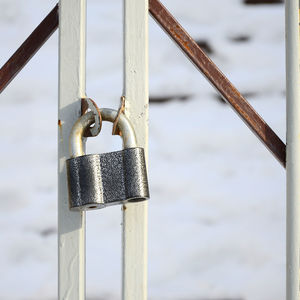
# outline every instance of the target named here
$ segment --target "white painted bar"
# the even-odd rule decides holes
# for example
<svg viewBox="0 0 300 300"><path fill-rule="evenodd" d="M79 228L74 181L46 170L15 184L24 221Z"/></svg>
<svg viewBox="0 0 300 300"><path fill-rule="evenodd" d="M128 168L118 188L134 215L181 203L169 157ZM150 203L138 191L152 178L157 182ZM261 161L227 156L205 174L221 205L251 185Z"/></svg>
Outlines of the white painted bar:
<svg viewBox="0 0 300 300"><path fill-rule="evenodd" d="M299 300L299 262L300 241L299 236L300 232L299 228L300 222L300 149L300 121L299 66L299 0L286 0L286 71L287 79L286 83L287 97L287 184L287 235L286 244L287 263L286 300Z"/></svg>
<svg viewBox="0 0 300 300"><path fill-rule="evenodd" d="M138 146L144 147L147 158L148 138L148 36L148 0L124 0L124 95L126 96L125 109L125 113L132 123L136 133ZM122 300L147 300L147 220L148 216L147 207L147 202L127 204L123 211L123 265Z"/></svg>
<svg viewBox="0 0 300 300"><path fill-rule="evenodd" d="M81 300L85 299L85 213L73 212L69 211L66 169L65 159L69 157L68 140L71 129L80 114L80 98L85 96L85 46L86 42L85 38L86 28L86 0L60 0L59 5L59 77L58 132L58 276L58 300Z"/></svg>

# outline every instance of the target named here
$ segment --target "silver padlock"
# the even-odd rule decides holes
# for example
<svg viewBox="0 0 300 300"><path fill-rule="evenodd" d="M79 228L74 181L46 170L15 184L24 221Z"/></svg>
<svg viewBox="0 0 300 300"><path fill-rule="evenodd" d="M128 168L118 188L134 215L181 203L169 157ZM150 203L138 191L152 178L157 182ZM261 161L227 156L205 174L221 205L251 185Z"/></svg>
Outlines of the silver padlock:
<svg viewBox="0 0 300 300"><path fill-rule="evenodd" d="M93 154L85 155L84 146L84 132L94 121L94 113L88 112L79 118L73 127L70 136L69 145L71 158L67 160L67 168L69 195L69 205L71 210L89 210L102 208L109 205L122 204L129 202L143 201L149 198L149 192L146 167L144 153L144 149L136 146L136 139L133 127L125 115L121 114L117 126L121 133L123 141L123 150L101 154ZM104 108L100 110L103 121L107 121L114 122L118 111Z"/></svg>

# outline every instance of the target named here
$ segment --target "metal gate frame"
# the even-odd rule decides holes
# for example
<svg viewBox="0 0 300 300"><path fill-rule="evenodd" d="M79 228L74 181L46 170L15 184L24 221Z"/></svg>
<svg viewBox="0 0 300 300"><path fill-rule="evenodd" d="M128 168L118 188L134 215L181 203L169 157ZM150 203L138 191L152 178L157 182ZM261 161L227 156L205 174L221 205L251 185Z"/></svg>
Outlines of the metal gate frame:
<svg viewBox="0 0 300 300"><path fill-rule="evenodd" d="M59 264L59 299L85 299L85 214L68 211L65 165L65 160L68 155L68 138L71 127L80 114L80 99L85 97L85 62L86 0L61 0L0 70L0 92L2 92L52 34L60 24L60 50L58 127L58 171L59 209L58 220L59 236L58 240ZM300 232L300 210L299 206L300 188L300 130L299 49L299 0L286 0L286 57L287 123L287 146L283 143L268 125L256 112L239 92L213 63L175 19L158 0L149 0L149 11L155 19L225 99L286 169L287 173L287 239L286 300L300 300L299 286L300 280L299 268ZM147 150L148 128L148 0L124 0L124 93L127 99L125 113L134 125L137 134L138 144ZM123 300L147 300L147 203L126 205L123 215Z"/></svg>
<svg viewBox="0 0 300 300"><path fill-rule="evenodd" d="M60 45L59 58L59 110L58 151L59 155L58 178L58 229L59 265L59 299L85 299L85 212L70 212L68 204L68 194L66 177L65 159L69 157L68 140L72 126L81 113L81 98L86 98L85 91L86 7L86 0L60 0L59 7L59 41ZM148 138L148 0L124 0L124 77L125 113L135 129L137 140L137 146L144 148L147 156ZM123 256L122 297L125 300L139 299L140 300L147 299L147 202L126 204L123 208L122 250Z"/></svg>

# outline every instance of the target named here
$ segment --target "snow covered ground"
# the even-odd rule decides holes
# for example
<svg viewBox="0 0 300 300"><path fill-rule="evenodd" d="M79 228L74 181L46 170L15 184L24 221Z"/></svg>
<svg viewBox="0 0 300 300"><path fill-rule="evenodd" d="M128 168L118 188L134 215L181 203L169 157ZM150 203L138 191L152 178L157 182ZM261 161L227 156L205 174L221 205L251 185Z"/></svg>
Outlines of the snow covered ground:
<svg viewBox="0 0 300 300"><path fill-rule="evenodd" d="M150 106L149 174L151 193L149 204L149 300L237 299L250 300L281 300L285 298L285 171L227 105L218 100L215 92L151 18L150 20L150 96L154 98L178 95L188 95L186 102L178 99ZM56 152L57 122L57 34L56 33L1 95L1 115L0 122L2 146L0 154L0 208L2 212L0 220L0 300L17 300L56 299L57 281L57 202ZM163 2L195 39L210 44L212 58L236 86L244 93L255 108L285 141L284 5L243 5L242 0L165 0ZM100 106L117 108L122 90L122 10L121 1L88 0L87 94L96 100ZM87 299L108 300L120 299L121 269L120 228L121 217L120 206L89 213L87 219ZM0 33L1 41L0 60L1 66L55 4L55 0L39 1L0 0ZM110 136L110 126L106 125L101 136L88 142L88 150L92 153L120 148L120 139Z"/></svg>

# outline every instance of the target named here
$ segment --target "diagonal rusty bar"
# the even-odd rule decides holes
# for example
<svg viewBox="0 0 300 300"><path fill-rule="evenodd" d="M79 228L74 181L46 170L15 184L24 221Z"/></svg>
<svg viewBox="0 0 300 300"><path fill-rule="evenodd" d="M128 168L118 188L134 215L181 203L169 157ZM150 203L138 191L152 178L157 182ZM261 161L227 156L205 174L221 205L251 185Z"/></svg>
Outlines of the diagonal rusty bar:
<svg viewBox="0 0 300 300"><path fill-rule="evenodd" d="M0 70L0 93L6 88L11 81L22 69L27 63L41 47L58 27L58 3L52 10L45 18L36 28L24 42L10 58L2 67Z"/></svg>
<svg viewBox="0 0 300 300"><path fill-rule="evenodd" d="M166 8L161 4L159 0L149 0L149 10L154 19L158 22L171 38L183 51L194 64L196 67L219 92L222 96L232 107L247 125L252 130L284 167L286 163L286 146L275 133L246 100L241 94L212 61L201 49L187 32L182 27Z"/></svg>

